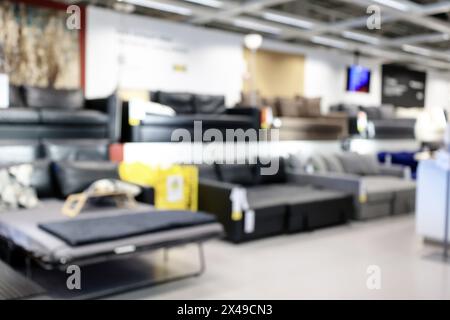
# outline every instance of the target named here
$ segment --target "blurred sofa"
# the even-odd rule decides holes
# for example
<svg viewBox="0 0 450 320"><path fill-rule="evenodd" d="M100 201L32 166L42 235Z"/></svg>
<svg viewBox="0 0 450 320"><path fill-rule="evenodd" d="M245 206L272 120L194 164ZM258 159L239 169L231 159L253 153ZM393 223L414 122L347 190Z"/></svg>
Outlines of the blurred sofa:
<svg viewBox="0 0 450 320"><path fill-rule="evenodd" d="M263 175L261 170L263 166L259 163L253 164L226 164L204 165L200 167L199 198L199 210L214 214L223 225L226 231L227 240L236 243L282 234L313 230L319 228L346 223L353 214L353 200L351 195L345 192L328 189L321 189L302 184L296 181L295 175L288 173L284 159L280 158L278 164L279 169L275 175ZM243 199L238 197L240 192L244 192L244 197L248 205L242 212L235 212L240 210L238 203Z"/></svg>
<svg viewBox="0 0 450 320"><path fill-rule="evenodd" d="M150 93L150 100L161 105L171 107L175 113L175 115L158 114L150 109L140 113L138 118L133 117L134 111L132 101L125 101L123 105L122 130L122 142L171 142L172 134L176 129L186 129L194 138L194 122L201 121L202 128L203 132L209 129L217 129L225 136L226 130L231 129L235 130L240 129L244 130L253 129L258 130L260 127L260 113L258 109L252 108L227 108L225 105L225 97L217 95L207 95L179 92L170 92L158 91Z"/></svg>
<svg viewBox="0 0 450 320"><path fill-rule="evenodd" d="M414 181L405 178L405 167L396 165L383 165L379 164L375 155L361 155L349 152L321 155L313 155L307 160L298 160L294 155L290 162L293 171L298 173L298 178L302 183L319 187L353 194L355 202L355 214L353 218L358 220L413 212L415 208L415 197L416 185Z"/></svg>
<svg viewBox="0 0 450 320"><path fill-rule="evenodd" d="M269 108L271 114L263 116L264 120L268 122L268 126L275 128L280 130L280 140L335 140L347 137L348 133L347 122L345 115L339 114L323 114L321 110L321 98L307 98L299 96L291 98L284 98L278 97L272 98L262 97L257 93L253 98L247 93L241 93L241 101L238 105L240 108L256 104L256 107L263 111L263 115Z"/></svg>
<svg viewBox="0 0 450 320"><path fill-rule="evenodd" d="M0 139L37 139L54 138L58 139L85 138L106 138L114 141L118 140L118 128L119 123L118 102L115 95L102 99L86 100L81 90L61 90L23 86L10 86L10 108L0 109Z"/></svg>
<svg viewBox="0 0 450 320"><path fill-rule="evenodd" d="M330 108L330 111L334 113L340 113L348 117L348 126L350 135L362 135L365 137L377 139L415 139L415 129L416 119L414 118L397 117L395 108L392 106L366 107L346 104L338 104ZM358 120L362 120L362 124L358 125Z"/></svg>

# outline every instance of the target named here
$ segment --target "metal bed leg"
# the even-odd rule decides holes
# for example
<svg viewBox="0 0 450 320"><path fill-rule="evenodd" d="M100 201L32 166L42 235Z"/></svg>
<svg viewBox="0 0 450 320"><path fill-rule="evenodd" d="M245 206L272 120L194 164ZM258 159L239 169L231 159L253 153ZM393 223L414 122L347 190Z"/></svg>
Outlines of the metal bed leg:
<svg viewBox="0 0 450 320"><path fill-rule="evenodd" d="M29 279L33 278L32 277L32 263L31 258L27 255L25 259L26 269L26 277Z"/></svg>

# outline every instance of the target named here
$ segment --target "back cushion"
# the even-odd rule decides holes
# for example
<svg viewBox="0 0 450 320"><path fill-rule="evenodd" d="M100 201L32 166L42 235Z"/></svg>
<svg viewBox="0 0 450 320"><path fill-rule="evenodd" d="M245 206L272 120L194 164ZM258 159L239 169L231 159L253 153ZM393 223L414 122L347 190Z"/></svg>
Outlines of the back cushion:
<svg viewBox="0 0 450 320"><path fill-rule="evenodd" d="M16 86L10 85L9 88L9 106L12 107L24 107L25 105L23 97L23 91L21 87L20 86Z"/></svg>
<svg viewBox="0 0 450 320"><path fill-rule="evenodd" d="M367 155L359 155L360 159L363 164L363 174L366 175L378 175L380 172L380 168L378 160L376 155L372 155L371 154Z"/></svg>
<svg viewBox="0 0 450 320"><path fill-rule="evenodd" d="M301 111L304 110L304 102L303 100L299 100L280 98L281 99L277 99L276 104L277 114L278 114L283 117L297 117L301 116L304 112Z"/></svg>
<svg viewBox="0 0 450 320"><path fill-rule="evenodd" d="M341 173L345 172L344 168L339 158L336 154L326 154L328 155L323 155L322 158L326 165L327 169L328 172Z"/></svg>
<svg viewBox="0 0 450 320"><path fill-rule="evenodd" d="M367 115L368 119L373 120L378 120L382 118L382 116L381 109L377 107L362 107L362 111L364 111Z"/></svg>
<svg viewBox="0 0 450 320"><path fill-rule="evenodd" d="M250 186L255 184L255 173L256 167L255 165L241 164L216 164L216 168L220 181L235 184L246 186Z"/></svg>
<svg viewBox="0 0 450 320"><path fill-rule="evenodd" d="M68 195L81 192L85 190L94 182L101 179L119 179L118 168L117 164L109 162L80 162L65 161L61 162L55 162L53 167L60 191L63 196L67 197Z"/></svg>
<svg viewBox="0 0 450 320"><path fill-rule="evenodd" d="M151 95L159 101L153 101L173 108L177 114L192 114L195 112L194 105L194 98L192 94L188 93L172 93L159 91L156 95Z"/></svg>
<svg viewBox="0 0 450 320"><path fill-rule="evenodd" d="M28 87L24 87L24 92L25 102L27 106L35 108L50 108L73 109L78 109L83 107L84 103L84 98L82 90L61 90L48 88Z"/></svg>
<svg viewBox="0 0 450 320"><path fill-rule="evenodd" d="M101 161L108 160L109 156L109 143L107 139L99 140L88 140L84 139L60 140L47 139L43 141L45 156L54 161Z"/></svg>
<svg viewBox="0 0 450 320"><path fill-rule="evenodd" d="M366 167L364 162L359 154L351 152L345 152L338 155L338 156L346 173L361 175L364 175Z"/></svg>
<svg viewBox="0 0 450 320"><path fill-rule="evenodd" d="M198 113L203 114L220 113L225 110L225 98L224 96L212 95L194 95L194 102L195 112Z"/></svg>
<svg viewBox="0 0 450 320"><path fill-rule="evenodd" d="M311 117L316 117L321 115L321 98L314 98L310 99L306 99L306 103L307 115Z"/></svg>
<svg viewBox="0 0 450 320"><path fill-rule="evenodd" d="M326 173L328 170L328 166L324 159L321 155L316 154L311 156L310 157L308 160L308 165L311 165L313 169L313 172L318 173Z"/></svg>

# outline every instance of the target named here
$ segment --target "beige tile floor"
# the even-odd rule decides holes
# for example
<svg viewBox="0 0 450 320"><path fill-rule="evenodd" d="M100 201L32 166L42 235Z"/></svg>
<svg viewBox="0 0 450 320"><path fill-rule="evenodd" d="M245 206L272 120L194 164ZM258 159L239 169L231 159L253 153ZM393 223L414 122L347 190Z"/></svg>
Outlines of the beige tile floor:
<svg viewBox="0 0 450 320"><path fill-rule="evenodd" d="M288 236L281 236L239 245L235 245L220 241L213 241L205 245L208 268L202 277L180 281L122 295L117 298L136 299L450 299L450 265L427 258L431 253L440 251L438 247L423 244L421 240L415 233L414 216L410 215L367 222L353 223L349 225ZM369 265L378 265L381 269L381 290L369 290L366 285L367 275L366 271ZM179 259L193 259L182 251L171 253L171 261Z"/></svg>

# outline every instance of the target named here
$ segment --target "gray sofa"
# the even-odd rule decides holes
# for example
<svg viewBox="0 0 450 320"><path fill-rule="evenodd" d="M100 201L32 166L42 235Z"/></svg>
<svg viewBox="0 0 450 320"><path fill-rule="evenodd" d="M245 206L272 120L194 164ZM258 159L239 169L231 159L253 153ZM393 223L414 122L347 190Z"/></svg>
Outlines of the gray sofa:
<svg viewBox="0 0 450 320"><path fill-rule="evenodd" d="M361 155L354 153L347 152L338 154L322 155L315 155L305 160L299 160L296 156L291 156L290 166L292 170L296 172L299 182L313 186L345 192L353 194L355 203L354 218L358 220L413 212L415 208L415 193L416 187L415 182L405 177L405 167L392 165L388 166L379 164L373 155Z"/></svg>

